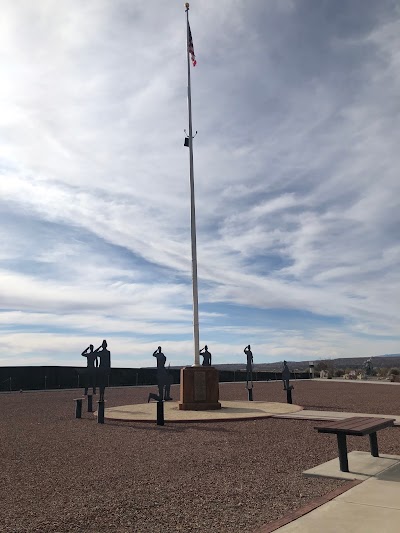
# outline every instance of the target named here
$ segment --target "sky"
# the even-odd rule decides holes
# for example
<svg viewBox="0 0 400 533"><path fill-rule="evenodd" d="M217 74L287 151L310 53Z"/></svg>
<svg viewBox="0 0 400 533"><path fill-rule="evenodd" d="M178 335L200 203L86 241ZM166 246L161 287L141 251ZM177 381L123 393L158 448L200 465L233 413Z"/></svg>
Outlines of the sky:
<svg viewBox="0 0 400 533"><path fill-rule="evenodd" d="M395 0L270 0L202 2L190 2L190 20L197 66L191 68L194 151L200 327L200 346L208 345L215 364L245 362L244 347L251 343L255 363L400 353L400 177L400 4ZM2 0L0 36L0 365L86 365L80 354L91 342L96 348L107 338L114 367L154 366L153 352L160 344L170 365L190 365L194 362L190 224L189 150L183 144L188 123L187 94L186 19L183 2L120 0Z"/></svg>

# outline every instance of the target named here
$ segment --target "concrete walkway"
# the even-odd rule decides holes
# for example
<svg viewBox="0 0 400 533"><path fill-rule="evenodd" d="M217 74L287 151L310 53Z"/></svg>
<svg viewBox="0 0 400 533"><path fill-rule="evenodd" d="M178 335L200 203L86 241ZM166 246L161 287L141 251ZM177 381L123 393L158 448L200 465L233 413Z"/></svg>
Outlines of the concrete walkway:
<svg viewBox="0 0 400 533"><path fill-rule="evenodd" d="M347 418L356 417L367 417L384 418L395 419L394 425L396 426L400 425L400 416L393 415L379 414L352 413L348 412L324 411L310 410L303 409L303 410L297 412L284 414L276 414L272 416L279 418L289 418L311 420L319 421L324 420L342 420Z"/></svg>
<svg viewBox="0 0 400 533"><path fill-rule="evenodd" d="M284 526L268 530L283 533L392 533L400 530L400 456L397 456L396 464L380 474L371 477L326 503Z"/></svg>
<svg viewBox="0 0 400 533"><path fill-rule="evenodd" d="M304 475L349 480L351 488L343 492L339 491L339 496L334 492L331 500L329 494L320 501L294 513L274 523L268 524L258 530L258 533L269 533L273 532L288 533L392 533L400 530L400 456L383 454L376 458L367 452L353 451L348 454L350 471L346 473L340 471L338 458L318 466L303 473ZM358 416L385 418L396 418L395 425L400 425L400 418L392 415L386 415L317 411L310 411L304 410L297 413L273 416L277 417L314 420L335 420Z"/></svg>

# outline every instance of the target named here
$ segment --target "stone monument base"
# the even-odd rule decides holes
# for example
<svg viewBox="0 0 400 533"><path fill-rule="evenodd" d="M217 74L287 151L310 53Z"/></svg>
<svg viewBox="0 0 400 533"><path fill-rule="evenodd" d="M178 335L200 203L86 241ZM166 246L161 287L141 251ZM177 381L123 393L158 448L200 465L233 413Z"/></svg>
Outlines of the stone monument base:
<svg viewBox="0 0 400 533"><path fill-rule="evenodd" d="M219 401L219 376L216 368L209 366L201 366L197 367L185 367L181 369L180 380L180 395L179 410L192 410L196 411L207 410L214 410L221 409L221 404Z"/></svg>

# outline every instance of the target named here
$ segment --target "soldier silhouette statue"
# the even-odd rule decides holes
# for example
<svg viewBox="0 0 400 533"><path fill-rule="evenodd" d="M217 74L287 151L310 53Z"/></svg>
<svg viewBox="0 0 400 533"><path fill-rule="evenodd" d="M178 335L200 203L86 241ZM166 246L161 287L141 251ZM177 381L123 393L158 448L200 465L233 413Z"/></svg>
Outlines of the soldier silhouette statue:
<svg viewBox="0 0 400 533"><path fill-rule="evenodd" d="M253 356L250 345L249 345L244 348L244 353L245 353L247 357L246 366L246 387L248 390L249 386L249 382L250 380L251 384L250 388L253 388L252 370L253 368Z"/></svg>
<svg viewBox="0 0 400 533"><path fill-rule="evenodd" d="M203 361L202 366L211 366L211 354L208 350L208 346L206 344L205 347L200 350L199 354L203 356Z"/></svg>
<svg viewBox="0 0 400 533"><path fill-rule="evenodd" d="M289 369L286 361L283 361L282 378L284 386L284 390L290 390L290 386L291 387L289 383L290 377L290 369Z"/></svg>
<svg viewBox="0 0 400 533"><path fill-rule="evenodd" d="M103 340L102 345L93 351L99 356L100 362L98 370L98 382L100 394L99 400L104 402L104 397L105 389L108 384L108 381L111 370L111 354L107 347L107 341Z"/></svg>
<svg viewBox="0 0 400 533"><path fill-rule="evenodd" d="M81 355L87 358L87 365L84 395L88 395L88 388L92 387L93 394L96 394L96 372L95 370L98 366L98 359L97 354L93 351L95 347L92 344L83 351Z"/></svg>
<svg viewBox="0 0 400 533"><path fill-rule="evenodd" d="M162 351L161 345L154 351L153 355L157 360L157 377L158 395L153 393L149 393L148 402L152 399L159 401L165 400L166 401L173 400L170 396L170 387L172 383L173 379L169 371L165 369L166 358Z"/></svg>
<svg viewBox="0 0 400 533"><path fill-rule="evenodd" d="M293 385L290 385L290 370L288 366L286 361L283 361L282 378L284 386L284 390L286 391L287 395L287 403L292 404L292 393Z"/></svg>

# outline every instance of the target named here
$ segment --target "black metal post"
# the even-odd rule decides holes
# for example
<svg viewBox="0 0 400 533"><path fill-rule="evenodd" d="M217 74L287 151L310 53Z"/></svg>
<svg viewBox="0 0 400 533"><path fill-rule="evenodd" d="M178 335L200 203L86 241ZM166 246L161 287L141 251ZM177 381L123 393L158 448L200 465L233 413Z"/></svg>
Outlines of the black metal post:
<svg viewBox="0 0 400 533"><path fill-rule="evenodd" d="M93 412L93 404L92 400L93 396L88 394L87 397L87 408L88 412Z"/></svg>
<svg viewBox="0 0 400 533"><path fill-rule="evenodd" d="M81 418L82 412L82 398L77 398L79 399L75 399L76 404L75 413L75 418Z"/></svg>
<svg viewBox="0 0 400 533"><path fill-rule="evenodd" d="M292 404L292 386L290 386L286 389L287 395L287 402L288 404Z"/></svg>
<svg viewBox="0 0 400 533"><path fill-rule="evenodd" d="M98 402L97 400L98 406L98 423L100 424L104 424L104 402L105 404L104 400L99 400Z"/></svg>
<svg viewBox="0 0 400 533"><path fill-rule="evenodd" d="M253 401L253 390L254 389L250 388L248 390L248 401Z"/></svg>
<svg viewBox="0 0 400 533"><path fill-rule="evenodd" d="M371 455L374 457L379 457L378 445L377 438L377 434L376 432L369 434L370 443Z"/></svg>
<svg viewBox="0 0 400 533"><path fill-rule="evenodd" d="M164 424L164 404L163 400L158 400L157 403L157 425L163 426Z"/></svg>
<svg viewBox="0 0 400 533"><path fill-rule="evenodd" d="M347 447L346 440L346 435L343 433L337 433L337 437L338 447L339 456L340 470L343 472L349 472L348 463Z"/></svg>

